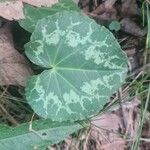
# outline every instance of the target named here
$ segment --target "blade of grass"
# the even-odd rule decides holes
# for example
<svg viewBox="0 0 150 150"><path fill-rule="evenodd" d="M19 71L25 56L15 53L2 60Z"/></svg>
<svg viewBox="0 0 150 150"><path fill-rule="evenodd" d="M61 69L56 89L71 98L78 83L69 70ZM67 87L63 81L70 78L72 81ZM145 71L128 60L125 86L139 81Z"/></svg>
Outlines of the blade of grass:
<svg viewBox="0 0 150 150"><path fill-rule="evenodd" d="M137 136L135 137L136 139L133 145L132 146L131 150L138 150L139 145L140 141L140 139L142 131L143 125L144 123L147 110L149 101L150 99L150 85L149 83L148 93L145 105L145 107L141 116L142 116L141 120L140 120L138 132Z"/></svg>
<svg viewBox="0 0 150 150"><path fill-rule="evenodd" d="M146 64L150 61L148 57L149 57L150 53L150 16L149 5L147 2L146 4L147 17L147 21L148 31L146 41L146 46L145 55L144 64Z"/></svg>
<svg viewBox="0 0 150 150"><path fill-rule="evenodd" d="M145 106L141 107L141 119L139 123L139 126L137 134L134 139L133 142L131 149L132 150L138 150L139 148L140 141L143 127L144 123L147 110L149 101L150 99L150 84L149 82L148 92L146 101ZM146 9L147 21L148 31L146 41L146 46L144 58L144 65L146 65L150 61L148 57L149 57L150 51L150 16L149 5L150 4L146 3Z"/></svg>

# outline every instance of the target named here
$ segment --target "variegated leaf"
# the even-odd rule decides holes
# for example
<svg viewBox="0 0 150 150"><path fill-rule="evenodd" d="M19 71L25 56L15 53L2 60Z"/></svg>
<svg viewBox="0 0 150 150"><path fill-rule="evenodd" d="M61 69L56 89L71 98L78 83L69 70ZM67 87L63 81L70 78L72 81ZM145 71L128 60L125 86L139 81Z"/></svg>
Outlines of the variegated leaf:
<svg viewBox="0 0 150 150"><path fill-rule="evenodd" d="M47 16L52 15L58 12L64 11L65 10L69 11L70 10L78 11L80 10L77 5L78 4L76 4L71 0L59 0L59 2L51 7L42 7L40 8L34 7L30 5L24 5L24 11L25 19L20 20L19 22L20 26L24 28L26 30L30 32L33 32L37 22L41 19Z"/></svg>
<svg viewBox="0 0 150 150"><path fill-rule="evenodd" d="M32 122L33 131L29 131L29 123L25 123L21 124L14 128L5 126L0 124L0 150L46 150L46 146L47 147L61 141L68 136L73 133L77 131L83 127L83 126L80 125L76 123L63 123L53 122L50 120L37 120Z"/></svg>
<svg viewBox="0 0 150 150"><path fill-rule="evenodd" d="M71 12L63 11L65 12L58 13L52 16L47 17L39 21L32 35L30 42L25 45L26 53L27 57L34 63L46 69L41 74L31 77L27 84L26 93L26 97L28 102L37 114L45 118L49 118L56 121L61 121L72 120L72 121L84 119L100 111L106 103L109 98L121 85L126 77L127 67L127 59L125 55L122 51L117 41L109 30L102 26L100 26L93 20L76 12Z"/></svg>

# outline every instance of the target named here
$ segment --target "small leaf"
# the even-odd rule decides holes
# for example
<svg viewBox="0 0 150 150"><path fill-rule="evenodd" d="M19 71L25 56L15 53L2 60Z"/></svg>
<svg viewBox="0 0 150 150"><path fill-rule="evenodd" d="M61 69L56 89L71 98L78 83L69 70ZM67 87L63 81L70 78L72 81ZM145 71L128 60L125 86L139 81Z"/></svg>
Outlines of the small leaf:
<svg viewBox="0 0 150 150"><path fill-rule="evenodd" d="M99 25L91 19L77 12L64 11L45 18L39 21L31 37L31 41L25 45L26 53L27 57L34 63L42 67L47 69L40 74L30 78L27 84L26 91L26 99L36 113L45 118L49 118L56 121L65 121L70 120L72 121L84 119L100 111L106 103L109 98L121 85L124 81L127 71L127 59L125 55L122 51L117 41L114 37L111 32L104 27Z"/></svg>
<svg viewBox="0 0 150 150"><path fill-rule="evenodd" d="M119 31L121 27L119 22L115 20L113 21L109 24L109 29L113 31L114 30L115 31Z"/></svg>
<svg viewBox="0 0 150 150"><path fill-rule="evenodd" d="M53 122L49 120L39 120L33 122L33 126L34 132L29 131L29 125L28 123L22 124L14 128L9 127L1 125L0 126L0 149L3 150L35 150L33 149L40 150L45 150L47 146L52 145L59 142L65 138L65 137L82 128L83 127L78 124L60 123Z"/></svg>
<svg viewBox="0 0 150 150"><path fill-rule="evenodd" d="M39 20L47 16L52 15L56 13L64 10L69 10L67 11L72 10L79 11L79 9L77 5L71 0L59 0L59 3L56 4L51 7L45 7L37 8L29 5L25 5L24 7L24 11L25 19L19 21L20 26L26 30L30 32L33 32L34 29L36 24L37 24L38 20Z"/></svg>

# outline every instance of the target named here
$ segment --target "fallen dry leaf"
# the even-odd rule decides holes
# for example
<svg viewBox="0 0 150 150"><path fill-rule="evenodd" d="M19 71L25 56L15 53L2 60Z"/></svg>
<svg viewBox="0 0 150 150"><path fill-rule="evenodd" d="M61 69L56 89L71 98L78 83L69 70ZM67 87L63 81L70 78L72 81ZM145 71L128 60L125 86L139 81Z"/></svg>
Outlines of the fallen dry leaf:
<svg viewBox="0 0 150 150"><path fill-rule="evenodd" d="M127 33L131 34L135 36L141 37L146 35L147 31L145 29L141 29L138 25L129 18L123 18L120 22L122 31L126 32Z"/></svg>
<svg viewBox="0 0 150 150"><path fill-rule="evenodd" d="M122 15L126 17L128 16L132 17L131 16L139 15L140 10L138 8L136 0L122 0L122 7L121 11Z"/></svg>
<svg viewBox="0 0 150 150"><path fill-rule="evenodd" d="M95 117L97 118L92 119L92 123L91 127L92 131L90 135L90 136L93 140L97 142L96 146L96 150L100 149L105 150L124 150L124 149L126 145L126 141L122 139L120 135L123 129L123 127L122 122L120 117L115 114L111 113L107 113L101 116Z"/></svg>
<svg viewBox="0 0 150 150"><path fill-rule="evenodd" d="M113 11L114 13L114 10L116 14L116 11L113 7L113 6L117 0L113 0L109 1L111 0L107 0L105 1L95 9L92 13L100 15L104 13L105 12L112 12Z"/></svg>
<svg viewBox="0 0 150 150"><path fill-rule="evenodd" d="M51 6L59 2L57 1L59 0L13 0L9 1L11 0L7 0L3 2L0 2L0 16L6 19L11 20L19 20L24 18L23 7L23 3L27 3L31 5L39 7L44 6L50 7Z"/></svg>
<svg viewBox="0 0 150 150"><path fill-rule="evenodd" d="M18 85L25 86L26 80L32 73L32 71L28 64L27 63L23 55L22 55L15 49L14 49L12 37L8 26L4 26L6 27L0 28L0 85Z"/></svg>
<svg viewBox="0 0 150 150"><path fill-rule="evenodd" d="M25 3L27 3L31 5L39 7L43 6L50 7L55 4L58 3L58 0L19 0Z"/></svg>
<svg viewBox="0 0 150 150"><path fill-rule="evenodd" d="M139 100L136 98L131 101L132 102L127 102L122 105L122 108L120 108L102 115L103 116L97 116L97 117L92 119L91 122L92 122L92 126L91 127L92 131L90 136L94 138L94 140L98 143L97 145L97 150L99 149L106 150L123 150L127 149L127 144L126 139L121 136L122 135L130 137L132 139L136 133L138 128L138 122L139 118L138 111ZM122 115L121 111L122 113L123 111L123 117ZM99 146L101 147L98 148L98 145Z"/></svg>
<svg viewBox="0 0 150 150"><path fill-rule="evenodd" d="M24 18L23 7L23 3L20 1L9 1L7 2L0 2L0 16L6 19L11 20L18 20L22 18Z"/></svg>

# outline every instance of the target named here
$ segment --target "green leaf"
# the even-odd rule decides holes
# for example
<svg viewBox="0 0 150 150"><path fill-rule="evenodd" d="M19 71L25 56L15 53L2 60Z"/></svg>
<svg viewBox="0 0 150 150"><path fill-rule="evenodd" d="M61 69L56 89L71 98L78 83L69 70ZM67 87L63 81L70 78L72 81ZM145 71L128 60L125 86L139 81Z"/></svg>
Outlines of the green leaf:
<svg viewBox="0 0 150 150"><path fill-rule="evenodd" d="M72 121L84 119L100 111L106 103L109 98L121 85L124 81L127 71L127 58L121 49L117 41L109 30L102 26L100 26L93 20L77 12L69 12L65 11L45 18L39 21L31 37L31 41L25 45L26 53L27 57L34 63L47 69L40 74L32 77L28 80L26 91L26 99L36 113L45 118L49 118L56 121L61 121L72 120Z"/></svg>
<svg viewBox="0 0 150 150"><path fill-rule="evenodd" d="M68 10L69 12L69 10L80 11L77 5L71 0L59 0L59 3L56 4L49 8L47 7L42 7L40 8L34 7L30 5L24 5L24 9L25 19L19 21L20 26L26 30L30 32L33 32L38 21L39 20L47 16L52 15L58 12L60 12L64 10Z"/></svg>
<svg viewBox="0 0 150 150"><path fill-rule="evenodd" d="M28 123L22 124L14 128L9 127L1 125L0 126L0 150L41 150L45 150L47 146L52 145L59 142L65 138L65 137L82 128L82 126L76 123L72 124L64 123L55 123L49 120L39 120L33 122L33 126L34 132L29 131L29 125Z"/></svg>
<svg viewBox="0 0 150 150"><path fill-rule="evenodd" d="M115 20L113 21L109 24L109 29L113 31L114 30L115 31L119 31L121 27L119 22Z"/></svg>

